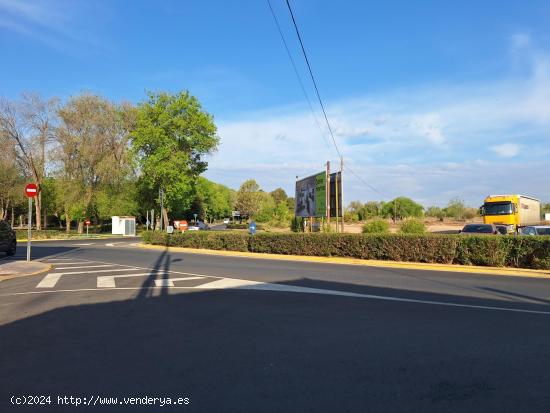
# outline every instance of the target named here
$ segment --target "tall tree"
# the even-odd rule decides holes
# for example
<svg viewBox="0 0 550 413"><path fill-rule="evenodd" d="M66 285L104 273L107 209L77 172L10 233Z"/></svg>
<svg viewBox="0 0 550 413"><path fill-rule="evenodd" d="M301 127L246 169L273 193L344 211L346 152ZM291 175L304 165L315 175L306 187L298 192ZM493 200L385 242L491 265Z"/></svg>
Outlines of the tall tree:
<svg viewBox="0 0 550 413"><path fill-rule="evenodd" d="M285 191L281 188L278 188L271 192L270 193L270 194L273 198L276 204L278 204L281 202L287 202L285 201L289 198L288 197Z"/></svg>
<svg viewBox="0 0 550 413"><path fill-rule="evenodd" d="M132 107L128 105L116 105L98 96L83 94L72 98L59 111L61 122L57 135L58 148L56 152L62 165L61 178L67 188L64 208L67 222L67 231L70 231L70 222L72 218L78 219L78 232L83 231L83 221L86 216L94 215L97 219L97 213L93 207L94 198L105 185L115 189L121 187L132 170L128 152L129 132L133 126Z"/></svg>
<svg viewBox="0 0 550 413"><path fill-rule="evenodd" d="M58 98L44 99L36 94L23 94L19 101L13 102L4 99L0 100L0 137L11 142L13 146L16 159L22 174L34 180L39 189L35 202L36 223L37 229L41 229L41 185L46 174L47 148L54 135L57 118L56 112L58 105Z"/></svg>
<svg viewBox="0 0 550 413"><path fill-rule="evenodd" d="M219 139L216 134L217 130L211 115L203 110L198 99L185 90L176 94L162 93L149 93L149 99L138 106L136 126L132 133L132 147L137 159L142 183L157 193L161 188L165 194L165 205L168 210L188 209L193 201L194 183L199 175L207 169L207 163L204 159L205 155L212 153L217 147Z"/></svg>
<svg viewBox="0 0 550 413"><path fill-rule="evenodd" d="M240 187L237 193L235 207L242 215L252 218L257 215L262 205L263 195L258 184L255 180L251 179L244 182Z"/></svg>

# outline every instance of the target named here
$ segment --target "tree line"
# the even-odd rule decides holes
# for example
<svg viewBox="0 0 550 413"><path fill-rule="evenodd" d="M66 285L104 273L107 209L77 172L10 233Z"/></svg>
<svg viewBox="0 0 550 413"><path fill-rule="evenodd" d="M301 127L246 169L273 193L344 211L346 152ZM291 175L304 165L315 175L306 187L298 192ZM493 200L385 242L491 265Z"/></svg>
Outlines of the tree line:
<svg viewBox="0 0 550 413"><path fill-rule="evenodd" d="M186 91L176 93L148 93L146 99L136 105L126 102L118 103L101 96L85 93L74 96L63 102L58 98L44 98L34 93L25 93L17 100L0 99L0 219L11 219L12 223L25 214L24 184L31 181L38 185L39 191L34 204L36 229L47 227L50 220L70 231L73 225L82 233L84 219L90 219L97 225L104 223L113 215L145 215L145 211L158 208L159 190L165 193L165 220L169 214L188 218L195 211L200 211L202 218L215 218L230 215L235 193L228 188L200 176L207 168L205 156L215 151L219 142L213 117L202 108L198 100Z"/></svg>

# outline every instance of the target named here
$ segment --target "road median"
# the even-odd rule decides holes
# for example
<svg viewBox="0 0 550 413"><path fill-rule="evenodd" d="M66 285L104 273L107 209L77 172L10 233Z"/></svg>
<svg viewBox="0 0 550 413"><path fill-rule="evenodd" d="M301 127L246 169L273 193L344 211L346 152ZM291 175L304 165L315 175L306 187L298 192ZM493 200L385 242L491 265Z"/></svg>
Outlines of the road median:
<svg viewBox="0 0 550 413"><path fill-rule="evenodd" d="M179 252L195 254L221 256L241 258L303 262L344 265L351 265L399 269L407 269L446 272L453 272L486 275L493 275L550 279L550 271L526 269L493 267L473 266L449 264L404 262L394 261L372 260L338 257L323 257L296 255L274 254L239 251L230 251L206 249L154 245L142 243L137 245L141 248L155 250L167 250L173 252Z"/></svg>
<svg viewBox="0 0 550 413"><path fill-rule="evenodd" d="M50 270L53 267L49 264L47 264L37 261L33 261L29 262L23 261L9 261L7 262L0 262L0 281L2 281L14 278L26 276L37 275Z"/></svg>

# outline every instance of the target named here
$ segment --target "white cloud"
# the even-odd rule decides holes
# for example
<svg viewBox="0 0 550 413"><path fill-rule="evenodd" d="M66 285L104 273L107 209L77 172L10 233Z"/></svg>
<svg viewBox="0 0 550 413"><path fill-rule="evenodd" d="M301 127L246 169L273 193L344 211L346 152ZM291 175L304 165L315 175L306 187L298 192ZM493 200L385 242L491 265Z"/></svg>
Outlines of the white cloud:
<svg viewBox="0 0 550 413"><path fill-rule="evenodd" d="M510 158L514 157L518 155L520 150L520 146L516 144L510 143L506 143L504 144L496 145L491 147L490 149L499 156L505 158Z"/></svg>
<svg viewBox="0 0 550 413"><path fill-rule="evenodd" d="M37 0L20 1L16 0L0 0L0 29L7 30L43 43L54 49L79 55L96 50L106 51L108 47L102 42L97 40L94 33L86 28L90 22L98 23L105 14L104 7L97 4L88 4L82 1L54 0L48 2Z"/></svg>
<svg viewBox="0 0 550 413"><path fill-rule="evenodd" d="M387 199L400 195L406 195L428 204L444 204L455 195L475 206L486 195L493 192L521 192L550 201L550 187L540 179L540 170L550 170L550 57L541 51L531 50L524 63L530 67L528 76L503 78L483 83L430 85L398 90L328 104L328 115L336 133L337 142L349 167L364 180L377 189L378 193L363 184L350 173L345 174L347 200ZM219 123L221 146L210 162L209 177L236 188L247 178L256 178L264 189L271 190L280 186L292 194L296 175L303 177L322 170L326 160L330 160L334 170L339 163L328 134L323 137L308 108L292 106L243 116L239 119ZM527 48L529 43L524 37L514 40ZM514 159L514 165L501 163L503 158ZM521 159L528 151L523 148L529 148L529 159Z"/></svg>

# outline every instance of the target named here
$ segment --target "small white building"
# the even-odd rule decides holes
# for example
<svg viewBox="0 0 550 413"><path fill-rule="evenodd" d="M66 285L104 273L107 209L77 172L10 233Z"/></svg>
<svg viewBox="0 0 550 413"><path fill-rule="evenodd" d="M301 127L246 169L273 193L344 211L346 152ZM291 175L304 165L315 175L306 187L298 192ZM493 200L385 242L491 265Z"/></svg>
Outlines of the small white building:
<svg viewBox="0 0 550 413"><path fill-rule="evenodd" d="M550 223L550 213L545 213L545 221L549 221Z"/></svg>
<svg viewBox="0 0 550 413"><path fill-rule="evenodd" d="M112 216L112 234L127 236L136 236L136 218L132 216Z"/></svg>

